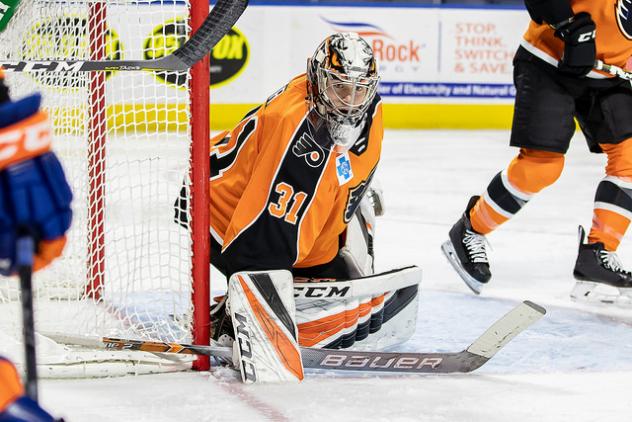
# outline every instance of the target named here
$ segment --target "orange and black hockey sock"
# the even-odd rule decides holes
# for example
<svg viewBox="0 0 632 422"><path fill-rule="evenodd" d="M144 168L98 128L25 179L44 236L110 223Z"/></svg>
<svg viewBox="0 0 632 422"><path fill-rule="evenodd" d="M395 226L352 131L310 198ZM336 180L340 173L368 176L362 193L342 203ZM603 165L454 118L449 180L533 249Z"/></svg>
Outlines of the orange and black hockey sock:
<svg viewBox="0 0 632 422"><path fill-rule="evenodd" d="M606 168L606 177L599 183L595 196L593 220L588 239L590 243L602 242L606 250L615 251L624 235L632 218L632 138L618 144L600 144L601 148L608 156L608 162Z"/></svg>
<svg viewBox="0 0 632 422"><path fill-rule="evenodd" d="M489 184L486 191L471 210L470 217L473 229L481 234L487 234L512 217L530 200L533 195L556 181L561 174L564 164L564 154L522 148L518 156L513 159L508 168L497 174Z"/></svg>

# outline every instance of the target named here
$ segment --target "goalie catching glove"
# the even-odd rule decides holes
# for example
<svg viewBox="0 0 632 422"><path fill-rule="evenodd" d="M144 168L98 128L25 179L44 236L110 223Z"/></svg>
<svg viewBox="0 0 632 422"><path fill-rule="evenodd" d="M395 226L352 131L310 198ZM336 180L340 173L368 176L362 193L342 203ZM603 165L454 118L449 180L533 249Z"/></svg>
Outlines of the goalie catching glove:
<svg viewBox="0 0 632 422"><path fill-rule="evenodd" d="M0 274L9 275L15 272L16 238L25 232L33 237L37 248L34 264L34 270L44 267L60 255L66 242L65 234L70 226L72 215L70 206L72 194L59 161L54 153L50 151L51 143L50 128L46 114L39 111L41 99L37 94L15 102L0 103Z"/></svg>

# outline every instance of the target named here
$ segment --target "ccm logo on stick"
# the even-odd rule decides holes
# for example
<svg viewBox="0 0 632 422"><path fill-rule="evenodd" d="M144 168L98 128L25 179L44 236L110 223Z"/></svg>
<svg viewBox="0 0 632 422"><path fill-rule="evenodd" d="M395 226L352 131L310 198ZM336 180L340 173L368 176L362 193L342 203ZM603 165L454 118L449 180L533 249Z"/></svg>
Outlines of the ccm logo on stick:
<svg viewBox="0 0 632 422"><path fill-rule="evenodd" d="M42 61L38 62L33 62L19 61L17 62L4 62L0 63L4 70L9 71L39 72L79 72L84 63L83 61L71 62Z"/></svg>

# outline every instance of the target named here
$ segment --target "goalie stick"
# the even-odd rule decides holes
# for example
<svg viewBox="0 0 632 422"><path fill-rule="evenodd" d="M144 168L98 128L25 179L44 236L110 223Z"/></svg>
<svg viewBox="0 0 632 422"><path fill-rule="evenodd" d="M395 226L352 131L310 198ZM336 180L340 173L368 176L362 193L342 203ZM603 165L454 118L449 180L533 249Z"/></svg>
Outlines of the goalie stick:
<svg viewBox="0 0 632 422"><path fill-rule="evenodd" d="M94 71L127 71L150 70L185 71L206 56L217 43L226 35L242 14L248 5L248 0L218 0L200 27L186 42L171 54L156 60L101 60L97 61L85 60L34 60L20 61L0 60L0 67L7 72L68 72L72 73Z"/></svg>
<svg viewBox="0 0 632 422"><path fill-rule="evenodd" d="M462 373L471 372L479 368L489 360L512 339L542 317L547 312L544 308L530 301L524 301L497 321L463 351L447 353L383 352L363 352L348 350L301 348L301 352L304 368L324 370L334 370L414 374L423 373ZM110 350L137 350L156 353L169 353L203 355L232 360L232 348L220 346L200 346L184 344L121 339L104 337L100 338L79 337L45 334L58 342L83 346L104 348Z"/></svg>

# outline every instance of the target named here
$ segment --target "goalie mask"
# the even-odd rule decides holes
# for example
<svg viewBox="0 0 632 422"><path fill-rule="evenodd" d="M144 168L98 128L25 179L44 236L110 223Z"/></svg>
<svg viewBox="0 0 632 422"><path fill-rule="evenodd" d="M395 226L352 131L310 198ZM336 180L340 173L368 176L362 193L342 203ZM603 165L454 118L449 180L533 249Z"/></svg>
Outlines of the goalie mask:
<svg viewBox="0 0 632 422"><path fill-rule="evenodd" d="M364 126L366 112L375 96L379 79L377 75L376 64L372 50L368 43L356 33L337 33L326 38L320 45L308 63L307 73L308 79L308 93L310 104L326 122L329 133L336 145L343 149L347 149L353 145L358 138Z"/></svg>

